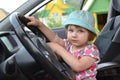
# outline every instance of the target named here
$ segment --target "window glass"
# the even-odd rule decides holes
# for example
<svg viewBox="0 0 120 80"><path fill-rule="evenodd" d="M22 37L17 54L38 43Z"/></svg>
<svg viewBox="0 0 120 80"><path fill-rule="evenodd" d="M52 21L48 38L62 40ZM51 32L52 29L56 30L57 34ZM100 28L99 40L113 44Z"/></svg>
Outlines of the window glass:
<svg viewBox="0 0 120 80"><path fill-rule="evenodd" d="M62 27L62 24L63 22L69 14L75 10L80 10L80 8L81 0L54 0L52 1L41 9L37 11L34 15L34 17L38 18L39 20L43 22L50 28Z"/></svg>
<svg viewBox="0 0 120 80"><path fill-rule="evenodd" d="M19 7L20 6L27 1L29 0L0 0L0 22L2 20L13 11Z"/></svg>

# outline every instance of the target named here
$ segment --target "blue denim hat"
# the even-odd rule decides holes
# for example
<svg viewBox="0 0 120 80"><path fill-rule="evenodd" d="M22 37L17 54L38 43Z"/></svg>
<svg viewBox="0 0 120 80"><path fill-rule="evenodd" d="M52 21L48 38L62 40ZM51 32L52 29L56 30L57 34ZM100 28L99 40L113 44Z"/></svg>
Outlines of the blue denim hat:
<svg viewBox="0 0 120 80"><path fill-rule="evenodd" d="M78 10L80 11L76 11L72 12L64 22L63 24L65 27L70 24L76 25L84 28L96 34L94 27L94 18L92 14L90 12L86 11Z"/></svg>

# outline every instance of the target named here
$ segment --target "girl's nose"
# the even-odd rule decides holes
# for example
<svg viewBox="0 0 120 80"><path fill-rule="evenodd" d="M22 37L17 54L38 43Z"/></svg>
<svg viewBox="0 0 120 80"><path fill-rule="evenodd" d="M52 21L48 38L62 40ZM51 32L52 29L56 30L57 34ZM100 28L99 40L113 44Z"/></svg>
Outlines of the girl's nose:
<svg viewBox="0 0 120 80"><path fill-rule="evenodd" d="M76 31L75 33L74 31L72 34L72 37L76 37L77 35Z"/></svg>

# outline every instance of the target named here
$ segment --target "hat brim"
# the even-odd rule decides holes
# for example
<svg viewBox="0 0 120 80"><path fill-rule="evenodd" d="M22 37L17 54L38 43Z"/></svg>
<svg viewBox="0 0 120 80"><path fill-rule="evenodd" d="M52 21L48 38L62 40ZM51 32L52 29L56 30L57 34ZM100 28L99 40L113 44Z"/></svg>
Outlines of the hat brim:
<svg viewBox="0 0 120 80"><path fill-rule="evenodd" d="M86 23L79 19L68 19L63 23L63 27L64 25L65 27L70 24L76 25L84 28L87 29L95 34L96 34L94 27L89 25L89 24Z"/></svg>

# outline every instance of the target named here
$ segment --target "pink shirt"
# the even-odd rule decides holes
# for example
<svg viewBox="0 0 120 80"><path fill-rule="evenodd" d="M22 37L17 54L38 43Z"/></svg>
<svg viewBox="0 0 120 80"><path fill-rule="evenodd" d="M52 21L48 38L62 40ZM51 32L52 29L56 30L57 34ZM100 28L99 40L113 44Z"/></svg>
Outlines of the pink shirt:
<svg viewBox="0 0 120 80"><path fill-rule="evenodd" d="M72 49L72 46L69 41L65 39L64 42L65 40L65 46L68 51L73 55L77 57L79 59L83 56L89 56L94 58L98 60L91 66L91 67L84 71L79 71L81 72L76 73L76 80L96 80L97 69L96 71L97 64L99 61L100 60L98 48L93 44L90 44L84 48L80 49L76 51L72 52L71 47Z"/></svg>

